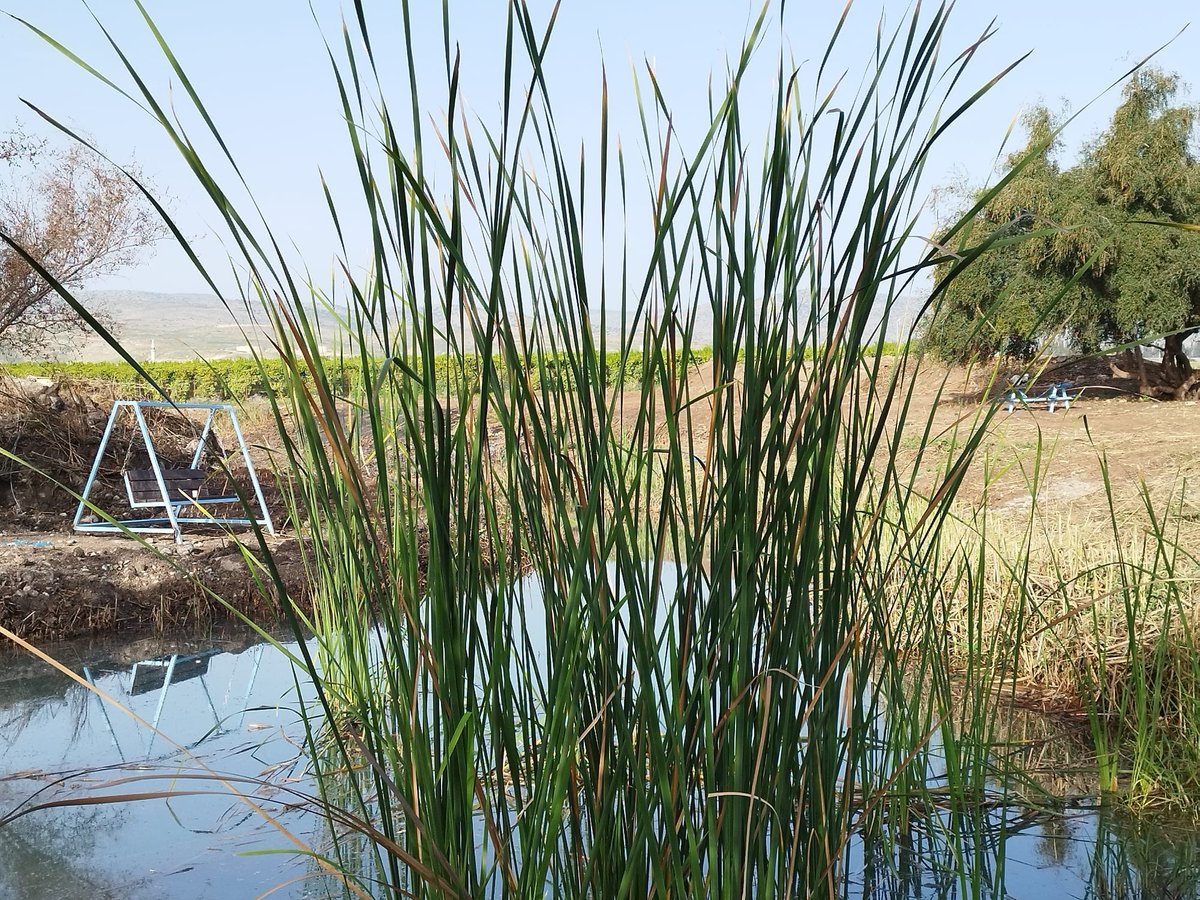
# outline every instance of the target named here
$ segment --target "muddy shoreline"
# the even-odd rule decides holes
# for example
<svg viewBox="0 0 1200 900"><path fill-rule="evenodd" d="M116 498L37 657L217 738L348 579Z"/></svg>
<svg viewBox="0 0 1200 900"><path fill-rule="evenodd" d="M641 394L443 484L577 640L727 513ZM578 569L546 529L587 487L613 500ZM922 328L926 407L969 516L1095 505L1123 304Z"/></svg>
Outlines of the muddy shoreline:
<svg viewBox="0 0 1200 900"><path fill-rule="evenodd" d="M42 642L112 634L182 632L237 619L239 613L264 626L282 619L276 589L261 590L247 568L241 546L261 555L252 531L230 531L204 525L188 527L181 545L166 536L151 536L145 543L117 534L77 533L72 529L78 498L97 454L113 397L100 386L35 379L9 379L0 374L0 507L0 625L27 640ZM249 402L239 413L271 517L281 533L266 540L291 601L306 606L306 580L296 533L289 521L266 449L279 443L274 421L260 403ZM149 465L144 444L131 416L117 422L96 474L89 500L118 519L130 515L122 472ZM200 433L200 420L178 411L151 409L144 414L162 466L190 468ZM212 429L205 462L237 450L233 434Z"/></svg>
<svg viewBox="0 0 1200 900"><path fill-rule="evenodd" d="M191 629L236 619L238 611L259 624L281 619L278 597L263 594L250 575L235 535L193 536L180 546L169 540L153 541L149 547L119 535L92 536L63 532L19 532L0 528L0 625L30 641L65 640L101 634ZM306 581L296 539L287 536L273 539L269 545L291 599L304 605ZM233 609L213 597L214 593Z"/></svg>

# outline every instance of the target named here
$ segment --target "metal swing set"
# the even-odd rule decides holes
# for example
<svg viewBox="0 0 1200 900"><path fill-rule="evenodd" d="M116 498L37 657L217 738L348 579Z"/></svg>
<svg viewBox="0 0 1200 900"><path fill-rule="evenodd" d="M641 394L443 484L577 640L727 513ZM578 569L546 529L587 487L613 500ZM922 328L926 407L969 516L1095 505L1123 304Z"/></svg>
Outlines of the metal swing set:
<svg viewBox="0 0 1200 900"><path fill-rule="evenodd" d="M128 533L173 534L176 543L183 543L182 530L184 525L260 526L273 535L275 531L265 499L233 406L227 403L174 403L166 401L119 400L114 403L74 518L74 531L86 533ZM84 522L84 515L91 505L89 499L115 426L123 411L132 413L149 457L150 469L126 469L122 474L129 506L135 510L159 509L160 514L124 519L114 518ZM238 445L252 489L259 516L253 518L215 514L211 508L243 503L236 491L209 492L207 474L201 466L217 417L222 414L227 415ZM201 410L207 413L189 468L173 469L164 467L161 463L143 412L155 408L168 408L174 410ZM196 514L187 514L188 508L195 508Z"/></svg>

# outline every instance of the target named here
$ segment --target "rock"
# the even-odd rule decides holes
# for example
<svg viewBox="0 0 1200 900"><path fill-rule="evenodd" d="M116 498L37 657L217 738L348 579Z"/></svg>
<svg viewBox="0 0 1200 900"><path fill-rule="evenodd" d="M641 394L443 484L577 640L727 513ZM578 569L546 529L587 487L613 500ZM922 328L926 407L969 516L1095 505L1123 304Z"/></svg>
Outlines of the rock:
<svg viewBox="0 0 1200 900"><path fill-rule="evenodd" d="M217 566L219 570L226 573L235 574L245 572L245 563L239 556L227 556L217 560Z"/></svg>

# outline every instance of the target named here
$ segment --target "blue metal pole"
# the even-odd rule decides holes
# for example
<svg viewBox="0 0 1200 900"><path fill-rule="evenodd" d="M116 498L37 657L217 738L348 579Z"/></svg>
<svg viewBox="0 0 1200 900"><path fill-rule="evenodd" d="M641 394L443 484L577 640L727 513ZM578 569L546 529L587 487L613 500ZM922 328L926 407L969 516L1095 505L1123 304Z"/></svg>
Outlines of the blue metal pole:
<svg viewBox="0 0 1200 900"><path fill-rule="evenodd" d="M167 695L173 676L178 654L173 654L167 667L163 684L153 720L149 743L147 750L147 759L150 757L155 738L157 734L160 720L165 704Z"/></svg>
<svg viewBox="0 0 1200 900"><path fill-rule="evenodd" d="M259 523L265 526L269 534L274 535L275 531L271 517L246 443L241 430L234 407L230 404L224 404L227 411L241 450L248 474L251 481L258 504L263 517Z"/></svg>
<svg viewBox="0 0 1200 900"><path fill-rule="evenodd" d="M102 696L97 698L108 728L114 747L117 749L123 763L127 760L117 738L112 722L107 709L107 702ZM89 667L83 666L83 673L85 680L97 691L99 690Z"/></svg>
<svg viewBox="0 0 1200 900"><path fill-rule="evenodd" d="M96 478L102 461L103 455L112 432L116 418L121 407L126 405L126 401L116 401L112 408L92 467L82 492L80 501L77 508L72 528L78 530L87 505L87 500Z"/></svg>
<svg viewBox="0 0 1200 900"><path fill-rule="evenodd" d="M164 478L153 441L143 415L140 404L135 403L134 410L136 418L147 448L152 468L165 505L165 511L175 537L175 543L179 544L183 543L181 529L177 519L177 515Z"/></svg>
<svg viewBox="0 0 1200 900"><path fill-rule="evenodd" d="M209 410L198 444L191 463L191 468L197 469L204 450L206 441L211 429L216 410Z"/></svg>

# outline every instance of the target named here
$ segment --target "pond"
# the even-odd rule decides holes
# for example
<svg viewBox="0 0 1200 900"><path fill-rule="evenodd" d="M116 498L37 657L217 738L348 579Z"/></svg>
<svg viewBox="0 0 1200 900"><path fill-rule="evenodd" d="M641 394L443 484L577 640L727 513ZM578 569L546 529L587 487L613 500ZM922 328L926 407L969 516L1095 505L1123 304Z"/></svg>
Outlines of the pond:
<svg viewBox="0 0 1200 900"><path fill-rule="evenodd" d="M154 791L211 790L207 783L176 779L146 782L127 779L153 775L188 775L207 766L224 774L264 779L276 787L255 793L254 801L280 825L224 792L37 811L0 830L0 898L47 900L255 897L276 887L271 897L340 897L340 892L307 858L293 854L288 835L320 847L324 824L287 808L287 788L306 788L302 757L303 727L296 712L306 693L283 652L245 637L227 635L184 641L146 640L104 644L75 643L52 649L75 673L163 732L160 738L70 678L25 655L4 650L0 660L0 816L29 799ZM885 859L857 841L851 845L847 893L862 898L971 896L970 881L984 885L983 897L1200 897L1200 835L1190 828L1129 818L1091 808L1053 810L999 809L959 845L971 847L970 858L946 859L945 841L917 839Z"/></svg>
<svg viewBox="0 0 1200 900"><path fill-rule="evenodd" d="M78 683L32 658L4 651L0 662L0 816L39 791L38 800L87 792L100 795L166 790L213 790L209 783L174 780L117 783L132 777L194 773L206 765L224 774L248 776L282 784L304 775L297 762L303 731L296 714L299 698L290 663L278 650L239 637L177 641L144 640L122 644L70 644L53 647L54 654L80 676L149 723L157 720L161 738ZM286 836L243 802L224 793L38 811L0 830L0 898L173 898L250 897L281 883L277 897L325 896L330 892L307 859L264 851L292 848ZM283 794L259 791L254 800L302 839L312 839L319 823L283 810Z"/></svg>

